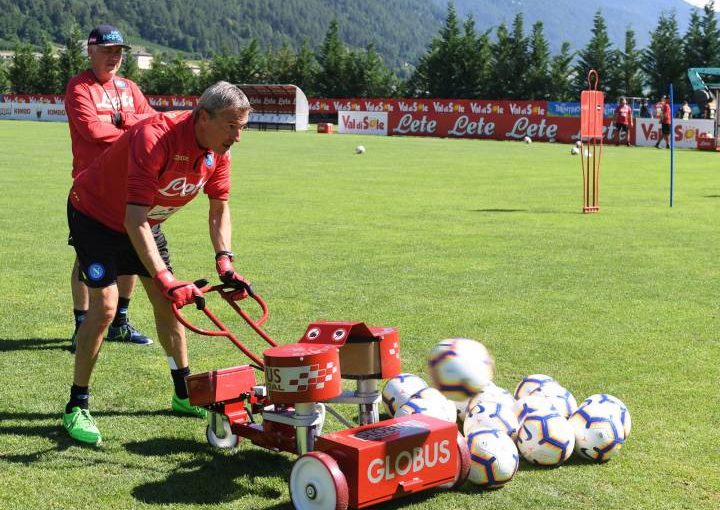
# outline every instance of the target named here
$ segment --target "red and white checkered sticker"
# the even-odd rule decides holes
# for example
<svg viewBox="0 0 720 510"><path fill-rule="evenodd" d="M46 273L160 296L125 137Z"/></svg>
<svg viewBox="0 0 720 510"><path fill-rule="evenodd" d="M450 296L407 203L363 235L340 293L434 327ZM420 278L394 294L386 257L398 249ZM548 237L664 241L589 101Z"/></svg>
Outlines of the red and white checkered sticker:
<svg viewBox="0 0 720 510"><path fill-rule="evenodd" d="M310 389L315 389L319 390L324 388L326 383L332 380L338 372L338 368L334 361L329 361L321 368L319 363L308 366L288 367L273 367L267 366L265 371L266 379L266 383L271 387L272 391L292 393L308 391Z"/></svg>

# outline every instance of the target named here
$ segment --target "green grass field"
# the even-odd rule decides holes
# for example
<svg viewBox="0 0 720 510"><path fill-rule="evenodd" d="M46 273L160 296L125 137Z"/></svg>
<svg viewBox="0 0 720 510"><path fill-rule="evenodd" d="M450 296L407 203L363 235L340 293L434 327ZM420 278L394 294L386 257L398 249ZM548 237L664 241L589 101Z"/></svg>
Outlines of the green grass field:
<svg viewBox="0 0 720 510"><path fill-rule="evenodd" d="M425 357L434 343L451 335L480 339L497 359L497 384L512 390L524 374L545 373L554 376L580 400L593 393L610 392L625 401L633 417L633 434L619 455L606 465L592 465L574 458L556 470L536 469L523 462L515 480L501 490L483 492L468 484L456 492L424 492L383 508L571 509L716 509L720 507L720 414L719 253L720 162L717 154L681 151L677 155L675 208L668 208L669 153L651 148L607 148L603 155L599 215L581 215L581 162L564 145L439 139L367 137L302 133L248 132L234 151L233 215L236 264L270 305L269 333L281 342L295 342L313 320L358 320L400 328L404 370L425 375ZM92 381L92 409L105 438L98 449L75 445L62 431L59 418L71 386L72 358L67 349L72 328L68 275L74 254L66 244L65 200L70 183L70 147L66 124L2 121L0 125L2 276L0 280L0 508L215 508L252 509L289 507L287 480L294 457L243 444L235 451L215 451L206 444L203 421L169 414L171 387L166 361L157 342L150 348L105 344ZM207 235L207 206L202 196L165 224L177 274L186 280L214 274L213 254ZM246 362L229 342L190 335L191 368L197 372ZM138 291L130 308L133 321L145 332L154 331L148 302ZM235 321L234 329L259 350L261 344ZM355 145L366 145L367 154L354 155ZM325 427L341 428L331 417Z"/></svg>

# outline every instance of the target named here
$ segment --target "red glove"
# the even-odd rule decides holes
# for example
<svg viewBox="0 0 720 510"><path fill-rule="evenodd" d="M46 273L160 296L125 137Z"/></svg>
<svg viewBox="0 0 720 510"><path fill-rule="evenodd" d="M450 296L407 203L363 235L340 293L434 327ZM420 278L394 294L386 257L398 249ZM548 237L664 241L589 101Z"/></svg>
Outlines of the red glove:
<svg viewBox="0 0 720 510"><path fill-rule="evenodd" d="M204 304L204 299L203 294L193 282L176 280L174 276L169 270L166 269L159 272L155 275L154 279L164 296L181 308L187 304L196 303L200 309Z"/></svg>
<svg viewBox="0 0 720 510"><path fill-rule="evenodd" d="M231 255L225 252L220 252L216 257L216 269L221 281L226 285L237 289L241 291L236 299L244 299L248 294L252 294L252 288L249 282L246 281L244 277L236 272L233 265Z"/></svg>

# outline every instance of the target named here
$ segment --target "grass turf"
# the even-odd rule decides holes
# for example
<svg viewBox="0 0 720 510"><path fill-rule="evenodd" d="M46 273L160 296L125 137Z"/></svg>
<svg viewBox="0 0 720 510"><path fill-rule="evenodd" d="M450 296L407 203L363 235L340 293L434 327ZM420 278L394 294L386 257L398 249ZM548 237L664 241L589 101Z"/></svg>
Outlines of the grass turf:
<svg viewBox="0 0 720 510"><path fill-rule="evenodd" d="M682 150L677 154L675 208L668 208L668 150L607 147L603 154L599 215L581 215L580 162L563 145L481 141L248 132L233 151L234 165L232 208L237 265L272 308L267 330L281 342L296 341L311 320L357 320L400 328L404 370L425 375L425 357L436 340L465 335L483 341L497 358L497 384L510 389L527 373L549 373L570 389L579 400L598 392L610 392L626 402L633 417L633 434L619 455L606 465L592 465L573 458L557 470L536 469L523 462L515 480L500 491L481 492L469 484L454 492L425 492L386 506L398 508L720 508L720 442L717 385L720 378L718 226L720 183L717 154ZM148 348L109 343L104 347L92 380L92 410L104 435L104 445L96 449L75 445L62 431L59 418L71 384L72 357L67 350L72 321L68 281L73 252L66 244L65 200L70 183L70 150L66 124L3 121L0 125L3 153L0 163L2 266L0 282L0 502L2 508L284 508L290 503L286 483L293 458L244 444L236 451L213 451L205 442L203 422L169 414L171 388L166 361L158 344ZM187 279L213 275L212 250L207 236L206 203L201 197L172 218L165 226L178 275ZM191 368L196 372L244 363L241 353L225 341L190 335ZM154 331L147 299L140 290L131 303L131 318L145 333ZM235 330L259 350L261 345L235 321ZM356 144L366 145L367 154L354 155ZM328 428L340 428L329 417Z"/></svg>

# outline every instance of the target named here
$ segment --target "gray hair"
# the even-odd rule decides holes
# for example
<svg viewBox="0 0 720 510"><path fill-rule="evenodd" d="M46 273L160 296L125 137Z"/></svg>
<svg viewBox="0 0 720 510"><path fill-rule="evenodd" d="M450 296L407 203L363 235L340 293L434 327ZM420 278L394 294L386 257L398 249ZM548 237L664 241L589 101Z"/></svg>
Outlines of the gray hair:
<svg viewBox="0 0 720 510"><path fill-rule="evenodd" d="M202 94L195 109L196 114L201 109L207 111L212 118L220 111L226 109L233 109L243 111L251 112L252 108L247 97L241 89L236 86L225 81L220 81L207 88Z"/></svg>

